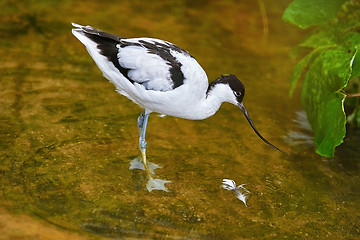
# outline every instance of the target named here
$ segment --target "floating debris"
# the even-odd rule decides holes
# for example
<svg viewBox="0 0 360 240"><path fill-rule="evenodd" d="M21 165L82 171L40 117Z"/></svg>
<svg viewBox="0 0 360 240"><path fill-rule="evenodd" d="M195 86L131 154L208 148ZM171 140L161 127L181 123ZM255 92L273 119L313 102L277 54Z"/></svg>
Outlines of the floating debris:
<svg viewBox="0 0 360 240"><path fill-rule="evenodd" d="M247 208L247 206L246 201L250 192L243 186L247 184L242 184L238 186L237 187L235 181L229 179L223 179L222 185L222 189L223 188L230 191L234 191L236 195L236 197L244 203Z"/></svg>

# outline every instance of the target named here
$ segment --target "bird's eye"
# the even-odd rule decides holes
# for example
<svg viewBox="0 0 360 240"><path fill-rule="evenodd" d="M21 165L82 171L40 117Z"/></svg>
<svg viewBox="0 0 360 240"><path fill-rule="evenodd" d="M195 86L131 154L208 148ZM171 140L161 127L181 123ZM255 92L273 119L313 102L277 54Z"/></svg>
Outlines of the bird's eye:
<svg viewBox="0 0 360 240"><path fill-rule="evenodd" d="M234 92L234 94L237 98L238 97L242 94L239 92Z"/></svg>

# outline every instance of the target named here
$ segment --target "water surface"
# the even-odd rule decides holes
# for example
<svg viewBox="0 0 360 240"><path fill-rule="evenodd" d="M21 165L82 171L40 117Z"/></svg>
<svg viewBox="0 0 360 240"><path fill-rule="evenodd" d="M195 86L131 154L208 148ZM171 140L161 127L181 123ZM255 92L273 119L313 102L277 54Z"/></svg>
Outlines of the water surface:
<svg viewBox="0 0 360 240"><path fill-rule="evenodd" d="M264 0L269 25L268 34L263 29L263 20L258 2L234 1L151 1L151 4L143 1L90 1L85 4L75 1L2 1L0 17L0 162L1 190L0 233L8 238L25 239L40 237L50 239L56 233L59 239L156 238L167 239L301 239L332 238L357 239L360 234L359 134L353 131L330 160L314 154L311 132L296 122L301 112L298 91L292 99L288 98L289 78L295 61L288 57L292 48L304 34L292 26L282 22L281 15L289 1L272 2ZM192 121L151 114L147 134L149 160L162 166L156 172L159 177L173 181L167 186L171 192L156 191L148 192L145 187L146 175L141 171L129 171L129 163L138 153L138 133L136 121L142 110L126 98L116 93L113 85L104 79L85 49L71 34L71 22L93 26L109 32L128 37L148 36L168 40L189 51L202 64L211 82L224 73L232 73L238 76L246 86L245 104L256 126L265 138L289 154L284 155L263 143L253 132L240 111L234 106L225 103L216 115L203 121ZM251 192L246 207L232 192L220 188L223 178L233 179L237 184L247 183L246 188ZM35 225L40 231L32 231Z"/></svg>

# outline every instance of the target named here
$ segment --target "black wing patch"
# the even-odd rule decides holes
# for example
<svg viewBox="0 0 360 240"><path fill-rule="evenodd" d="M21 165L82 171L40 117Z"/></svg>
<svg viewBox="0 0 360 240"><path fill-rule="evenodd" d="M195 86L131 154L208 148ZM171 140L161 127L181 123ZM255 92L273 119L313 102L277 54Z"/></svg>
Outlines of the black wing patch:
<svg viewBox="0 0 360 240"><path fill-rule="evenodd" d="M90 39L98 44L97 47L100 50L100 54L106 57L107 57L107 59L113 63L115 67L119 70L122 75L127 78L130 82L134 83L134 80L130 79L128 75L128 73L130 69L124 68L120 65L118 59L117 55L118 53L118 49L116 46L122 38L115 35L110 34L103 32L101 32L106 34L102 34L98 32L85 32L84 30L84 34Z"/></svg>

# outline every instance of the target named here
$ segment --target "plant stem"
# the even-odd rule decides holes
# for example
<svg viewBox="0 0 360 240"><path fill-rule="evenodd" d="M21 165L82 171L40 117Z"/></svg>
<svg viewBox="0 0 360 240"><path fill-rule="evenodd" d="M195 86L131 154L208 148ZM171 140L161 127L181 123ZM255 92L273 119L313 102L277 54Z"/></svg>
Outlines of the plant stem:
<svg viewBox="0 0 360 240"><path fill-rule="evenodd" d="M263 0L258 0L258 2L259 6L262 19L263 24L263 28L264 42L267 43L268 35L268 19L266 11L266 8Z"/></svg>
<svg viewBox="0 0 360 240"><path fill-rule="evenodd" d="M359 97L360 97L360 93L355 93L351 94L346 94L346 98Z"/></svg>

